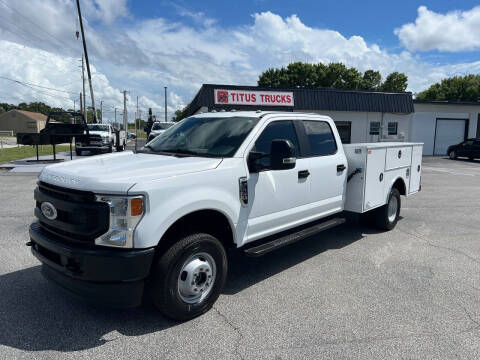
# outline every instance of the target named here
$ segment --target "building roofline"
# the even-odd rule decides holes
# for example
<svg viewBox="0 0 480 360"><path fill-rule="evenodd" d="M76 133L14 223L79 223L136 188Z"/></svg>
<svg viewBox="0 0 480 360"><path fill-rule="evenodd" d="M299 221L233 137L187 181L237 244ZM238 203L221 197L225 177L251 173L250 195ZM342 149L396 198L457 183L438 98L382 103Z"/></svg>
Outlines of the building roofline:
<svg viewBox="0 0 480 360"><path fill-rule="evenodd" d="M326 91L346 93L361 93L384 94L412 94L412 92L389 92L369 90L363 90L343 89L324 87L305 87L289 88L266 87L262 87L254 85L239 85L217 84L203 84L202 87L217 87L231 89L239 89L248 90L251 88L252 90L277 91L303 91L301 90L316 91L322 92Z"/></svg>
<svg viewBox="0 0 480 360"><path fill-rule="evenodd" d="M334 111L354 111L396 113L408 114L414 111L411 92L387 92L360 90L334 89L332 88L284 88L262 87L251 85L243 86L239 85L217 84L203 84L187 107L186 115L190 116L202 107L206 107L210 110L215 109L224 109L228 110L234 108L239 111L244 110L251 109L250 105L215 104L214 95L214 89L225 89L251 91L286 91L293 92L295 100L293 106L264 106L260 105L256 110L268 110L291 111L302 111L309 112L313 110Z"/></svg>
<svg viewBox="0 0 480 360"><path fill-rule="evenodd" d="M480 102L456 101L452 101L444 100L446 101L436 100L418 100L414 99L413 102L415 104L423 104L444 105L464 105L469 106L467 105L474 106L480 106Z"/></svg>

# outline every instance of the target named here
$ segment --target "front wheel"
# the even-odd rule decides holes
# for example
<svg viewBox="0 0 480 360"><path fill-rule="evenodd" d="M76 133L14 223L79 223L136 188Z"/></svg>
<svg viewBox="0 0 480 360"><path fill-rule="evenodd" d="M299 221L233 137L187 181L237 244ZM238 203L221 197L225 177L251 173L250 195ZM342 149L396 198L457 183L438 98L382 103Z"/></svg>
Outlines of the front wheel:
<svg viewBox="0 0 480 360"><path fill-rule="evenodd" d="M455 160L457 157L456 151L453 150L449 152L449 155L450 159Z"/></svg>
<svg viewBox="0 0 480 360"><path fill-rule="evenodd" d="M159 258L152 271L150 292L153 303L166 317L179 321L191 319L208 311L218 298L223 288L227 274L227 259L224 247L216 238L208 234L198 233L183 237L170 248Z"/></svg>
<svg viewBox="0 0 480 360"><path fill-rule="evenodd" d="M396 226L400 214L401 204L401 200L399 191L394 187L390 192L387 204L375 210L375 218L377 227L383 230L392 230Z"/></svg>

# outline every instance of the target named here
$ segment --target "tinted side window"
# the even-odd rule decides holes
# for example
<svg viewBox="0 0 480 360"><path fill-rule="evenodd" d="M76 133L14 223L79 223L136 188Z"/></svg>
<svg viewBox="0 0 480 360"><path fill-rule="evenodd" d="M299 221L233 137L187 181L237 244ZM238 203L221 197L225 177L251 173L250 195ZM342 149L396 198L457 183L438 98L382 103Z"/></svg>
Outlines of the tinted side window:
<svg viewBox="0 0 480 360"><path fill-rule="evenodd" d="M319 121L303 121L310 146L310 152L312 156L317 156L330 155L336 153L337 147L334 136L332 130L327 122Z"/></svg>
<svg viewBox="0 0 480 360"><path fill-rule="evenodd" d="M290 140L293 145L294 145L297 156L299 156L299 150L298 141L294 126L292 121L278 121L270 123L264 130L257 140L253 149L253 151L270 154L270 149L272 140L279 139L283 139ZM270 164L270 157L265 157L260 160L261 164L268 167Z"/></svg>

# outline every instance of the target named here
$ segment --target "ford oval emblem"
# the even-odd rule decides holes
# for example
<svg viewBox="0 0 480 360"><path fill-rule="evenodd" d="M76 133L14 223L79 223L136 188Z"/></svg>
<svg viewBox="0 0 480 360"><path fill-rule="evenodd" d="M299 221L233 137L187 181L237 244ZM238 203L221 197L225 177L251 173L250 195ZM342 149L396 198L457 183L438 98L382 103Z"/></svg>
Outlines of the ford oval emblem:
<svg viewBox="0 0 480 360"><path fill-rule="evenodd" d="M41 211L42 213L47 219L52 220L56 219L57 217L57 211L53 204L52 204L49 202L43 202L41 205Z"/></svg>

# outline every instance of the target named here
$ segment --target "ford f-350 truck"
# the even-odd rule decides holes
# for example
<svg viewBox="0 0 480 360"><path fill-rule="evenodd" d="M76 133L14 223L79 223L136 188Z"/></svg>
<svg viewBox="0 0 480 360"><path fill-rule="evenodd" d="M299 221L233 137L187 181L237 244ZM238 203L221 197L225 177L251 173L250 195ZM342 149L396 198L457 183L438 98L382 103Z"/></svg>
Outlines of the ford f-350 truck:
<svg viewBox="0 0 480 360"><path fill-rule="evenodd" d="M42 274L70 292L83 298L116 306L137 306L146 292L163 315L178 320L189 319L208 311L221 293L227 276L227 248L241 248L248 256L259 256L343 223L345 210L367 215L379 227L386 230L394 228L400 216L401 195L408 196L420 190L422 144L408 143L343 144L332 118L315 114L276 112L231 112L197 114L185 119L156 138L139 151L110 154L47 166L41 173L34 193L36 222L31 225L29 247L42 264Z"/></svg>
<svg viewBox="0 0 480 360"><path fill-rule="evenodd" d="M99 153L100 152L107 152L111 153L115 149L118 151L124 151L125 149L127 140L125 131L114 127L109 124L88 124L89 134L88 138L84 138L76 139L75 146L75 151L77 156L81 155L83 151L87 151Z"/></svg>

